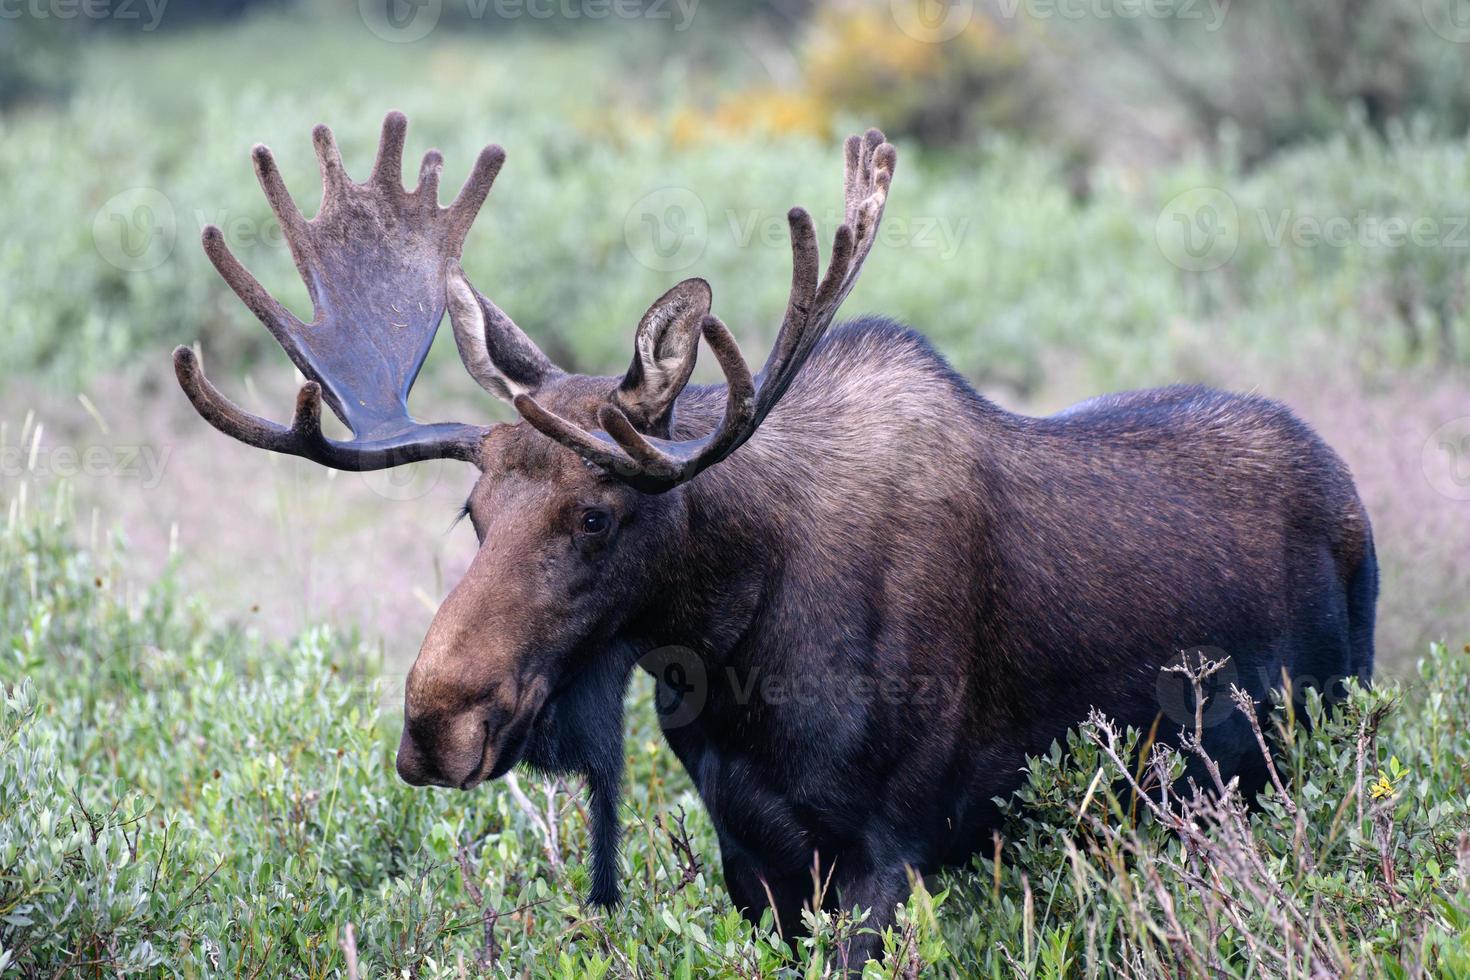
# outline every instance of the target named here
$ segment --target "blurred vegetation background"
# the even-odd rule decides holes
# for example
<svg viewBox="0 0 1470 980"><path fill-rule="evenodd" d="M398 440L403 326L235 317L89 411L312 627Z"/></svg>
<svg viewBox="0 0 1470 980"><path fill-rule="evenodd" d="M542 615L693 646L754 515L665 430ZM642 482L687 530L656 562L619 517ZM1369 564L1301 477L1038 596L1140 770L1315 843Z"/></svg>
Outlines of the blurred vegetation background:
<svg viewBox="0 0 1470 980"><path fill-rule="evenodd" d="M285 414L294 371L207 264L195 240L211 221L270 289L303 314L307 298L247 161L252 143L269 143L307 214L320 198L308 130L319 120L334 125L350 170L365 173L384 111L401 107L411 118L409 177L421 148L443 149L448 194L486 141L506 145L510 160L465 250L469 274L570 370L611 372L625 365L632 327L647 303L680 277L710 279L718 310L752 352L770 343L790 274L783 215L795 202L809 207L827 237L836 223L841 136L877 124L901 145L901 168L882 240L845 312L881 312L921 329L984 391L1012 408L1045 412L1106 389L1192 380L1263 391L1289 402L1349 457L1385 540L1385 620L1415 648L1466 623L1466 441L1457 437L1470 401L1466 274L1470 253L1469 30L1453 0L1149 0L752 0L717 5L706 0L231 0L197 3L26 0L0 18L0 337L8 366L0 408L4 479L47 469L48 447L146 446L161 459L157 480L84 479L76 499L128 528L157 562L176 547L193 555L198 587L255 609L266 628L293 629L322 617L367 618L403 657L468 548L417 523L464 491L467 479L440 472L338 480L297 461L257 458L202 427L174 388L167 355L174 343L200 343L212 374L253 409ZM423 417L509 417L464 376L446 331L432 353L414 400ZM380 547L395 557L387 577L344 571L339 562ZM250 532L267 520L292 543L270 547ZM228 478L234 527L221 526L219 485ZM242 558L281 573L238 580Z"/></svg>
<svg viewBox="0 0 1470 980"><path fill-rule="evenodd" d="M712 280L722 314L759 338L780 310L786 255L776 220L796 201L832 218L839 138L849 129L876 123L903 144L904 171L887 239L848 310L882 311L925 330L974 378L1031 393L1043 382L1048 354L1065 349L1102 385L1148 383L1226 341L1280 360L1324 342L1368 369L1470 361L1465 308L1466 125L1470 49L1435 20L1436 0L1212 4L1204 0L997 0L993 3L743 2L564 0L296 3L266 0L175 5L103 4L115 17L18 16L0 20L3 205L9 219L0 269L6 347L14 367L72 385L132 363L154 366L159 349L197 336L234 371L275 355L266 333L248 328L193 244L202 224L215 220L271 288L300 303L305 296L247 165L250 144L271 143L308 212L318 196L307 134L314 121L334 123L350 164L366 167L385 108L408 110L416 143L445 150L451 182L487 140L508 146L511 162L466 254L470 273L573 368L609 369L623 360L632 318L679 273ZM1206 271L1171 262L1161 212L1181 191L1222 187L1235 207L1229 260ZM644 256L628 231L644 222L701 239L673 256ZM1331 245L1298 240L1298 225L1340 219L1352 227ZM1434 225L1396 245L1371 225L1391 219ZM673 188L692 194L688 229L657 192Z"/></svg>
<svg viewBox="0 0 1470 980"><path fill-rule="evenodd" d="M901 147L883 234L844 313L884 313L922 330L984 393L1016 411L1048 412L1105 390L1194 380L1282 398L1350 463L1374 521L1384 576L1377 646L1382 673L1401 676L1353 709L1381 719L1400 693L1412 704L1368 760L1358 715L1315 733L1290 784L1312 823L1319 875L1268 812L1265 843L1299 901L1344 927L1342 954L1374 977L1466 969L1470 914L1450 900L1470 877L1462 699L1470 621L1470 141L1470 24L1461 0L492 0L15 0L0 9L0 499L8 509L0 535L1 745L0 897L0 973L18 948L37 963L236 972L323 975L342 969L346 924L359 929L365 974L466 975L485 909L498 910L505 959L541 975L757 975L786 966L819 976L837 927L827 922L794 964L768 930L750 930L727 906L715 870L677 867L675 807L686 807L698 854L713 858L713 835L684 776L657 739L641 678L630 711L629 906L610 920L578 910L582 824L575 790L559 781L528 782L529 810L499 787L449 802L396 784L390 766L404 672L437 605L474 552L471 529L450 526L472 474L440 462L379 474L335 473L233 444L199 420L173 383L169 349L198 342L218 383L249 410L284 419L298 378L278 347L211 270L196 242L207 222L284 302L306 315L306 294L251 171L249 147L269 143L304 213L320 201L310 126L332 124L351 174L365 175L387 109L410 116L407 176L430 145L444 150L448 196L485 142L503 143L510 157L465 249L468 274L569 370L620 371L641 311L674 281L700 274L752 360L770 345L790 281L785 210L804 204L828 239L838 220L841 136L877 124ZM1071 976L1095 943L1158 943L1137 861L1090 850L1075 888L1053 842L1077 829L1099 783L1087 758L1063 772L1059 755L1034 767L1042 822L1010 826L1005 859L912 900L901 940L956 974ZM462 370L447 330L438 338L412 401L423 419L510 419ZM1353 764L1381 770L1366 823ZM1189 911L1183 930L1204 945L1220 934ZM544 813L563 830L559 845L537 837ZM1445 643L1417 676L1408 668L1435 640ZM1275 929L1273 902L1250 921ZM1359 820L1338 833L1354 793ZM1165 868L1168 890L1193 895Z"/></svg>
<svg viewBox="0 0 1470 980"><path fill-rule="evenodd" d="M47 468L47 447L148 446L161 460L158 480L83 479L76 500L129 530L153 565L183 547L200 590L261 612L263 628L288 631L326 617L365 621L403 658L469 547L437 529L468 480L439 471L339 479L293 460L261 459L216 436L189 413L170 376L168 350L199 341L211 373L252 409L279 418L288 408L294 370L209 267L195 241L211 221L270 289L304 315L307 296L249 167L250 145L269 143L306 214L320 201L309 127L332 123L351 171L365 173L387 108L410 115L409 179L421 149L442 148L449 194L485 142L503 143L510 158L465 250L467 272L570 370L613 372L625 366L632 328L647 303L678 279L701 274L747 350L765 350L783 307L789 268L783 213L800 202L829 237L837 220L841 136L877 124L901 145L901 168L882 239L845 313L881 312L922 330L986 393L1019 410L1048 411L1103 390L1189 380L1261 390L1288 401L1349 457L1385 541L1385 620L1415 649L1467 622L1466 442L1455 438L1470 403L1466 268L1470 247L1470 164L1466 139L1470 35L1453 0L1149 0L743 0L224 0L201 3L29 0L0 17L0 331L8 367L0 404L1 480ZM446 330L432 352L413 402L422 417L509 418L464 376ZM392 570L369 574L355 556L382 554ZM232 522L222 525L217 487L229 480ZM260 522L272 523L289 544L265 544ZM273 573L239 580L242 559Z"/></svg>

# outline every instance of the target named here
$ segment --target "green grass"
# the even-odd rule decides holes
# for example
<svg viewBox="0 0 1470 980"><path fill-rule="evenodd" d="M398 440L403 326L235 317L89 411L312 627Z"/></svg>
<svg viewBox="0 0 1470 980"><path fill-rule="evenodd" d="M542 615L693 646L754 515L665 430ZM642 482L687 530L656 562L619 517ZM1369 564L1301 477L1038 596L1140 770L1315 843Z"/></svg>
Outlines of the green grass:
<svg viewBox="0 0 1470 980"><path fill-rule="evenodd" d="M326 976L343 972L350 924L361 976L465 976L492 954L504 976L759 976L786 969L822 977L863 915L822 916L793 955L769 927L751 928L731 908L721 886L714 835L685 777L659 736L643 678L631 698L622 878L628 901L610 915L584 907L586 826L579 790L521 774L522 803L502 783L470 794L409 789L393 773L396 684L353 639L316 628L281 646L209 614L167 578L134 583L116 542L78 547L62 493L44 513L16 497L0 537L0 683L0 963L19 975ZM896 959L868 975L1109 976L1124 968L1150 975L1194 975L1186 949L1212 964L1211 976L1281 976L1275 956L1359 976L1459 975L1470 963L1470 657L1436 650L1406 687L1386 682L1327 720L1314 700L1300 706L1316 723L1311 733L1290 728L1282 765L1287 791L1256 812L1198 819L1215 852L1191 853L1125 789L1122 771L1103 754L1105 730L1093 723L1032 766L1032 779L1012 809L998 857L916 888L886 942ZM1193 881L1252 853L1280 896L1266 901L1228 876L1216 896ZM1311 924L1308 953L1282 908Z"/></svg>

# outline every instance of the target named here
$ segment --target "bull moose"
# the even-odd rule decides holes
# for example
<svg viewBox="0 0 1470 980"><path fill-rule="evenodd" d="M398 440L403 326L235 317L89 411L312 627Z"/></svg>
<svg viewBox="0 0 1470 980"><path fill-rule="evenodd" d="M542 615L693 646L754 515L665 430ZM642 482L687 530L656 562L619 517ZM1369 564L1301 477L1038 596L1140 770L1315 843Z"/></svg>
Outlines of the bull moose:
<svg viewBox="0 0 1470 980"><path fill-rule="evenodd" d="M369 470L440 457L474 462L480 472L465 508L481 545L466 574L439 607L408 678L397 772L407 783L471 789L522 762L541 771L584 774L591 794L593 903L616 903L624 696L637 665L654 672L667 739L699 791L717 832L728 893L751 918L770 908L788 937L798 930L817 866L831 904L868 906L881 926L907 892L908 875L964 861L987 843L1027 761L1098 707L1122 723L1147 727L1164 712L1159 670L1182 650L1206 646L1229 655L1238 682L1260 701L1286 676L1310 683L1371 675L1377 571L1369 521L1346 466L1307 426L1276 402L1189 385L1104 396L1046 418L1011 414L982 397L917 333L884 318L862 318L828 330L876 238L897 155L876 129L845 141L845 214L822 274L812 219L799 207L788 213L793 267L788 305L763 368L752 376L703 279L686 279L657 299L636 326L632 363L620 378L563 372L459 268L462 243L506 156L487 146L455 201L439 206L440 154L428 152L415 190L401 184L406 118L388 115L372 172L364 184L349 180L329 128L313 131L325 191L320 212L309 221L296 209L267 147L253 149L254 167L310 292L315 319L305 324L267 293L209 226L202 245L223 279L274 335L306 378L288 426L245 413L214 388L189 347L173 352L177 378L199 413L215 428L248 444L346 470ZM446 310L465 368L490 393L515 405L517 424L416 423L406 399ZM1265 779L1248 724L1239 716L1211 726L1206 745L1249 788ZM689 384L701 337L723 369L724 385ZM354 434L350 442L327 438L319 425L323 399Z"/></svg>

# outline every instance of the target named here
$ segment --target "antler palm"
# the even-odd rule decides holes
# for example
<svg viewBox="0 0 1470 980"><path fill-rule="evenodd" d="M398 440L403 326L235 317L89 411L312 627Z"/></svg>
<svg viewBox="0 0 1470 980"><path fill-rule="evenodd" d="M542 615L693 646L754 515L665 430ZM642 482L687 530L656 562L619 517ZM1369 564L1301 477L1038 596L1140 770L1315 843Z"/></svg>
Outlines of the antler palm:
<svg viewBox="0 0 1470 980"><path fill-rule="evenodd" d="M242 412L213 388L186 347L174 354L180 380L202 414L225 431L260 445L359 470L443 454L471 458L480 427L417 424L407 414L407 397L446 309L445 270L460 257L464 239L504 160L504 150L493 145L483 149L465 186L448 208L438 204L438 183L444 160L435 149L424 156L417 188L405 189L400 179L407 120L395 111L385 118L376 162L366 183L349 180L330 128L319 124L312 133L324 188L322 208L308 222L294 204L268 147L257 145L252 154L258 178L282 229L313 303L313 322L304 323L276 300L230 252L218 227L208 225L203 234L203 247L222 277L276 338L309 381L299 396L296 417L290 430ZM318 428L321 396L354 432L355 443L333 443Z"/></svg>

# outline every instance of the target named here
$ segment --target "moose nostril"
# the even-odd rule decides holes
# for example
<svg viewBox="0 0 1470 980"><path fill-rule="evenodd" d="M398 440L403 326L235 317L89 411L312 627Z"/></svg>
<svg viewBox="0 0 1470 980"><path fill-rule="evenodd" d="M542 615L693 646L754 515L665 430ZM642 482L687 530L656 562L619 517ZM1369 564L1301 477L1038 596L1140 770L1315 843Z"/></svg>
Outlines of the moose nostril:
<svg viewBox="0 0 1470 980"><path fill-rule="evenodd" d="M433 774L425 754L421 752L411 736L405 731L401 739L396 758L396 770L402 780L412 786L423 786L431 783Z"/></svg>

